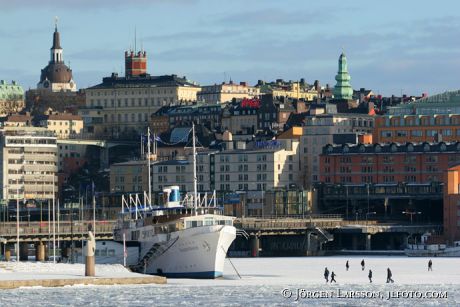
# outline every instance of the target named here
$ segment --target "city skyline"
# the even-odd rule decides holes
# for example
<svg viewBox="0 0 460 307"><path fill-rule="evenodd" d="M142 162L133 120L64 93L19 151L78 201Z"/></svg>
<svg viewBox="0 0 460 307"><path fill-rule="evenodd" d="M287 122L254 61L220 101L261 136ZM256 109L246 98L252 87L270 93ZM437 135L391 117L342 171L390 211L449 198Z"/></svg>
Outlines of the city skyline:
<svg viewBox="0 0 460 307"><path fill-rule="evenodd" d="M84 88L97 84L112 72L124 73L124 51L134 47L134 33L137 32L137 46L148 52L148 72L153 75L168 74L182 75L203 85L232 80L255 84L259 78L268 81L279 78L290 80L305 78L310 84L317 78L324 86L327 82L332 88L337 70L337 59L343 50L347 55L353 89L364 87L385 95L406 93L414 96L426 92L431 95L448 90L458 89L456 75L460 65L457 55L460 51L460 43L454 39L460 32L456 2L448 1L451 5L419 4L416 16L412 4L398 3L394 1L370 5L363 1L355 1L351 5L332 0L322 4L313 3L308 5L299 1L289 1L283 4L272 1L265 2L263 7L256 1L209 2L205 1L138 1L134 3L125 1L99 1L95 4L86 0L77 2L48 0L39 2L23 1L21 5L2 1L0 37L3 47L0 62L0 79L19 81L24 89L35 88L40 76L40 71L48 62L55 16L59 16L59 25L65 62L70 63L78 88Z"/></svg>

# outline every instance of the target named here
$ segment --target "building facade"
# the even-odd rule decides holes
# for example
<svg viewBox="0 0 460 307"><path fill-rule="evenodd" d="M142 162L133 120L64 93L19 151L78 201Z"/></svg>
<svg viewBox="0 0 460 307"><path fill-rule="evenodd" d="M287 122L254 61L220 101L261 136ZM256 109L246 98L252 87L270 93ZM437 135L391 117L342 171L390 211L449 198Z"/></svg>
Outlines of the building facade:
<svg viewBox="0 0 460 307"><path fill-rule="evenodd" d="M46 128L51 131L60 139L64 139L78 137L82 136L84 131L83 124L83 120L81 116L71 114L67 113L53 113L48 115L41 121L40 125Z"/></svg>
<svg viewBox="0 0 460 307"><path fill-rule="evenodd" d="M142 193L145 191L148 191L148 164L146 160L137 160L132 161L112 164L110 167L110 192L119 192Z"/></svg>
<svg viewBox="0 0 460 307"><path fill-rule="evenodd" d="M246 149L229 149L221 151L198 152L197 157L197 169L198 191L206 192L215 190L219 192L244 191L268 191L277 188L288 188L294 186L298 186L300 173L298 155L298 141L292 140L281 140L279 141L265 141L255 142ZM176 160L164 161L153 164L152 169L152 191L161 191L167 185L179 185L182 191L193 192L193 167L191 154L186 160Z"/></svg>
<svg viewBox="0 0 460 307"><path fill-rule="evenodd" d="M260 91L258 87L249 86L246 82L234 83L231 81L228 83L217 84L206 86L202 86L201 91L197 95L197 99L204 102L208 104L214 104L233 101L233 99L254 98L258 97L260 95Z"/></svg>
<svg viewBox="0 0 460 307"><path fill-rule="evenodd" d="M452 142L460 140L460 91L452 91L419 99L411 103L402 104L398 106L390 107L387 114L376 118L374 134L373 137L375 142L428 142L441 141Z"/></svg>
<svg viewBox="0 0 460 307"><path fill-rule="evenodd" d="M271 95L275 97L288 97L298 99L303 99L308 101L312 101L316 99L319 95L319 87L312 85L307 84L303 78L299 81L285 81L282 79L278 79L274 82L267 82L259 80L256 87L260 89L260 94L267 94ZM317 82L314 83L318 84Z"/></svg>
<svg viewBox="0 0 460 307"><path fill-rule="evenodd" d="M328 145L324 147L320 159L320 166L322 171L320 180L325 183L338 184L364 184L368 183L377 184L395 184L402 183L425 184L442 181L444 172L452 165L460 163L460 142L447 142L433 143L423 142L425 143L408 143L404 144L396 143L380 144Z"/></svg>
<svg viewBox="0 0 460 307"><path fill-rule="evenodd" d="M24 108L25 104L24 95L24 91L22 87L15 81L10 84L3 80L0 80L0 116L5 116L11 113L18 113Z"/></svg>
<svg viewBox="0 0 460 307"><path fill-rule="evenodd" d="M444 188L443 203L443 215L444 237L448 244L452 245L456 242L460 241L460 192L459 188L460 180L460 165L457 165L450 168L445 172L443 180L445 189Z"/></svg>
<svg viewBox="0 0 460 307"><path fill-rule="evenodd" d="M1 133L1 151L0 149L2 163L0 180L2 195L2 199L6 199L11 200L15 199L26 200L49 200L53 198L53 191L57 196L58 190L58 181L56 175L57 174L58 152L56 137L49 131L45 128L27 127L5 127Z"/></svg>
<svg viewBox="0 0 460 307"><path fill-rule="evenodd" d="M302 133L299 137L300 145L299 153L302 172L302 181L305 188L311 188L313 184L320 181L321 168L320 167L320 155L324 146L330 144L356 143L359 135L371 133L374 126L374 117L362 114L333 114L323 113L325 114L310 115L305 117L302 128Z"/></svg>
<svg viewBox="0 0 460 307"><path fill-rule="evenodd" d="M101 137L110 138L128 138L145 132L150 120L150 116L162 106L171 105L177 105L181 103L190 103L197 100L197 92L201 89L198 85L189 81L184 77L179 77L175 75L155 76L146 75L121 77L113 73L111 77L104 78L102 83L95 86L91 87L86 90L86 106L89 108L100 108L102 122L96 130L100 130L102 134Z"/></svg>

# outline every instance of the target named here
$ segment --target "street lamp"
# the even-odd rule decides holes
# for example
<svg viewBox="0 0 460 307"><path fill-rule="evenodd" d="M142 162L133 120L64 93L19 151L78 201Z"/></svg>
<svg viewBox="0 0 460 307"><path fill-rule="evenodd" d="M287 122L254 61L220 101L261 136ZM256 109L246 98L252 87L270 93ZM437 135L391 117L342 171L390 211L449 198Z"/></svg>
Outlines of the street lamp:
<svg viewBox="0 0 460 307"><path fill-rule="evenodd" d="M370 183L367 183L367 208L366 221L366 225L368 221L369 210L370 206Z"/></svg>
<svg viewBox="0 0 460 307"><path fill-rule="evenodd" d="M406 215L410 215L410 217L411 225L413 222L413 216L416 215L420 214L423 212L407 211L403 211L402 213Z"/></svg>

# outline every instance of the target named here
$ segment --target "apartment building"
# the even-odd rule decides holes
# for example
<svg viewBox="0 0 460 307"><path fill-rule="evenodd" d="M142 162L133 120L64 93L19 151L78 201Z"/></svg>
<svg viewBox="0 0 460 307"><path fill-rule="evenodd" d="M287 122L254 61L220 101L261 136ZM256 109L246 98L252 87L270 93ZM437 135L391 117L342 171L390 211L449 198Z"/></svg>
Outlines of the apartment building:
<svg viewBox="0 0 460 307"><path fill-rule="evenodd" d="M216 151L198 152L197 157L197 169L198 191L210 191L215 190L219 192L242 191L256 190L261 191L267 191L276 188L288 188L294 186L298 186L300 174L298 151L299 143L295 140L275 140L271 141L260 141L250 144L247 148L229 149L222 151ZM155 163L152 167L152 191L161 191L166 185L179 185L182 191L193 191L193 167L192 158L190 154L186 160L172 160Z"/></svg>
<svg viewBox="0 0 460 307"><path fill-rule="evenodd" d="M55 136L45 128L29 127L5 127L1 132L0 140L1 144L0 154L2 163L0 179L2 198L10 200L18 198L22 200L48 200L53 198L53 192L58 193L57 167L58 158L57 154L58 150Z"/></svg>
<svg viewBox="0 0 460 307"><path fill-rule="evenodd" d="M144 191L148 191L148 165L146 160L135 160L131 161L112 164L110 167L110 192L132 192L143 193Z"/></svg>

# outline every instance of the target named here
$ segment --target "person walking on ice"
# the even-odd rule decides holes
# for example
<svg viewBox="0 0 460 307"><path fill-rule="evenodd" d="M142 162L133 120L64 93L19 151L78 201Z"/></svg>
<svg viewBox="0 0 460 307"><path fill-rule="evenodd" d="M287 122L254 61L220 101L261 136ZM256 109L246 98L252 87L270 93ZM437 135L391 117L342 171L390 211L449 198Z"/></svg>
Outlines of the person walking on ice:
<svg viewBox="0 0 460 307"><path fill-rule="evenodd" d="M430 259L428 263L428 271L432 271L432 260Z"/></svg>
<svg viewBox="0 0 460 307"><path fill-rule="evenodd" d="M361 262L362 270L363 272L365 268L365 262L363 258Z"/></svg>
<svg viewBox="0 0 460 307"><path fill-rule="evenodd" d="M336 282L335 278L336 274L332 271L331 276L331 281L329 282L333 283L331 282Z"/></svg>
<svg viewBox="0 0 460 307"><path fill-rule="evenodd" d="M324 273L324 277L326 280L326 284L329 280L329 271L326 266Z"/></svg>
<svg viewBox="0 0 460 307"><path fill-rule="evenodd" d="M371 284L372 282L372 274L373 276L372 270L369 270L368 277Z"/></svg>
<svg viewBox="0 0 460 307"><path fill-rule="evenodd" d="M346 264L346 271L350 270L349 269L349 262L347 259Z"/></svg>
<svg viewBox="0 0 460 307"><path fill-rule="evenodd" d="M394 282L392 278L392 273L390 269L391 268L387 268L387 281L385 282L390 283L388 282L394 283Z"/></svg>

